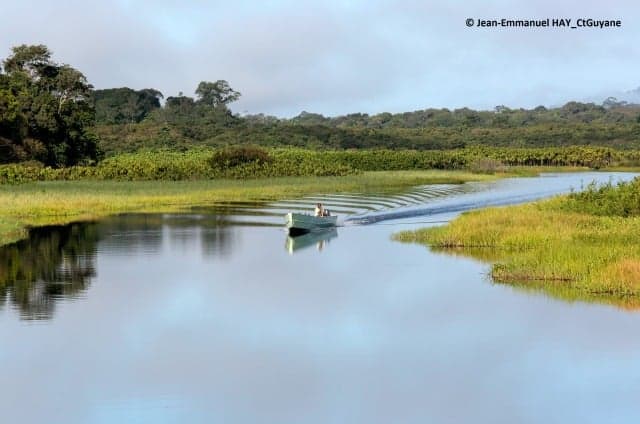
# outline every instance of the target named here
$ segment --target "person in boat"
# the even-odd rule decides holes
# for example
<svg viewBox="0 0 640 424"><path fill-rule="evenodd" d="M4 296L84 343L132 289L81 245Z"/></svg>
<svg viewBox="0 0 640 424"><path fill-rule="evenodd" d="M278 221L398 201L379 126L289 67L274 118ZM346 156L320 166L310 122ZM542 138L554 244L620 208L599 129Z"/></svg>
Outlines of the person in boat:
<svg viewBox="0 0 640 424"><path fill-rule="evenodd" d="M321 203L317 203L315 210L315 216L320 217L326 217L330 216L330 214L329 210L324 208Z"/></svg>

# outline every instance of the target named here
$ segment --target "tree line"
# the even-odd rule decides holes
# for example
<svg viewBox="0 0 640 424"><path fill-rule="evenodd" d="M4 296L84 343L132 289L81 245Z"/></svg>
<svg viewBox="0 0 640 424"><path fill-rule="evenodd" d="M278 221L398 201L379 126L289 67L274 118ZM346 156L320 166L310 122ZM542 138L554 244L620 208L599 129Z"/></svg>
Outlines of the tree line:
<svg viewBox="0 0 640 424"><path fill-rule="evenodd" d="M95 91L83 73L67 64L58 63L52 60L52 53L45 45L21 45L12 48L10 56L5 59L0 67L0 163L25 162L32 161L55 167L96 164L103 156L103 148L96 125L119 125L140 123L155 112L157 121L176 126L187 126L196 122L205 125L204 131L208 131L208 126L232 125L237 121L226 105L238 99L241 94L232 89L226 81L201 82L195 90L196 99L182 95L167 98L164 106L161 105L162 93L154 89L133 90L127 87Z"/></svg>
<svg viewBox="0 0 640 424"><path fill-rule="evenodd" d="M53 62L50 50L44 45L14 47L0 69L0 163L35 161L54 167L92 164L109 155L146 149L166 148L184 151L199 146L216 147L247 144L275 147L291 146L318 149L394 149L445 150L477 146L522 147L544 147L585 145L632 149L640 148L640 106L608 98L602 104L571 102L556 108L512 109L502 105L488 111L463 108L453 110L433 108L404 113L354 114L332 117L306 111L287 119L262 114L252 115L233 114L228 106L242 95L223 80L213 82L203 81L196 87L193 98L182 93L165 98L161 91L151 88L136 90L126 87L94 90L82 73L69 65Z"/></svg>

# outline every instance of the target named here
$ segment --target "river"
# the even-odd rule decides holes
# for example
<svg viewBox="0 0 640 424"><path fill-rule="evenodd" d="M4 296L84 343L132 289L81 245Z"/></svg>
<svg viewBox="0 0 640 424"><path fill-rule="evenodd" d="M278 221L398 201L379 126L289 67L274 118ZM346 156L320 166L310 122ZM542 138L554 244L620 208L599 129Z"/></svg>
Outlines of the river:
<svg viewBox="0 0 640 424"><path fill-rule="evenodd" d="M213 205L185 214L122 215L95 222L33 230L29 239L0 249L0 412L5 423L490 423L637 423L640 419L640 337L640 314L605 304L560 301L544 294L491 283L487 276L489 265L469 258L433 252L423 246L393 242L389 236L400 230L439 225L467 209L526 201L582 188L592 180L631 179L632 173L576 173L501 180L493 182L416 187L401 193L369 193L313 196L270 203ZM339 229L321 235L290 239L282 228L284 212L311 209L317 200L341 217Z"/></svg>

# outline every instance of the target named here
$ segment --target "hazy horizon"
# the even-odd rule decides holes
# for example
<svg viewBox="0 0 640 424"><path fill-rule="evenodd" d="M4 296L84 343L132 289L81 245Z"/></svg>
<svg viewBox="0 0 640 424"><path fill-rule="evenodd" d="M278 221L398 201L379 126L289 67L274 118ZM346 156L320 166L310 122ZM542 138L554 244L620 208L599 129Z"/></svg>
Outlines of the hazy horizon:
<svg viewBox="0 0 640 424"><path fill-rule="evenodd" d="M267 3L238 2L230 4L195 1L184 4L171 0L119 0L109 4L72 1L59 4L36 0L6 3L0 22L0 58L8 57L11 47L21 44L46 44L53 52L55 61L68 63L82 71L97 89L121 87L158 89L167 97L181 93L192 95L199 81L224 79L243 96L231 106L233 112L291 117L305 111L331 116L353 113L401 112L431 108L469 108L489 110L500 104L512 108L561 105L569 101L597 101L610 95L619 96L640 86L637 70L640 7L628 0L602 4L583 4L578 1L541 1L534 5L522 0L480 2L378 1L326 2L322 3L281 1ZM514 28L506 29L466 27L465 19L504 19L580 18L621 19L622 28Z"/></svg>

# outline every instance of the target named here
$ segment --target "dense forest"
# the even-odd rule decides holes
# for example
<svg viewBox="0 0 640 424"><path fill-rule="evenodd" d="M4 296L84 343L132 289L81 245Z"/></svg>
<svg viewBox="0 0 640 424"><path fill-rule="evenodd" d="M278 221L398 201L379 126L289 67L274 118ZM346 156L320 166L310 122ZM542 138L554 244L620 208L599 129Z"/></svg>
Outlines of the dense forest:
<svg viewBox="0 0 640 424"><path fill-rule="evenodd" d="M127 96L123 95L123 89L99 90L95 94L103 103L96 102L97 123L94 130L101 140L101 146L107 155L120 152L131 152L146 148L167 148L184 150L197 146L213 147L246 144L274 147L288 146L317 149L349 149L353 148L443 150L475 146L514 147L550 147L584 145L631 149L640 148L640 105L608 98L602 104L570 102L558 108L512 109L500 105L491 111L478 111L465 108L452 110L444 109L429 109L395 114L383 113L372 115L358 113L334 117L326 117L320 114L305 112L289 119L260 114L243 116L231 113L228 104L240 97L224 80L215 83L201 83L194 98L181 94L166 99L165 105L160 104L161 93L157 90L149 89L137 91L129 90ZM206 102L201 89L203 84L216 85L209 90L220 97L216 102ZM157 101L152 104L146 100L149 92L155 93ZM147 105L145 114L139 113L141 104ZM120 120L100 118L118 115Z"/></svg>
<svg viewBox="0 0 640 424"><path fill-rule="evenodd" d="M225 104L217 108L205 107L193 98L181 95L168 98L164 105L151 108L143 118L116 123L98 120L95 130L100 137L102 147L107 154L125 151L130 152L145 148L175 148L184 150L194 146L224 146L236 144L253 144L272 147L292 146L319 149L375 148L431 150L452 149L470 146L539 147L586 145L631 149L640 147L640 105L626 103L610 98L601 104L570 102L559 108L511 109L500 105L492 111L477 111L469 109L430 109L396 114L386 113L370 115L360 113L334 117L305 112L289 119L260 115L232 115ZM100 90L102 97L106 91L118 95L115 90ZM97 103L96 110L99 115L105 115ZM120 108L125 109L131 104L123 101ZM148 90L140 90L140 98Z"/></svg>
<svg viewBox="0 0 640 424"><path fill-rule="evenodd" d="M35 161L51 166L88 165L117 153L164 149L183 151L198 147L215 147L235 145L257 145L267 147L294 147L325 150L362 149L383 149L446 150L468 147L512 147L525 148L587 145L623 149L640 149L640 106L609 98L601 104L572 102L556 108L512 109L501 105L490 111L467 109L427 109L404 113L354 114L332 117L306 112L288 119L264 115L240 115L232 113L229 105L241 96L224 80L202 82L196 87L193 98L182 93L165 98L159 90L150 88L136 90L128 87L94 90L81 72L70 66L53 62L47 46L22 46L14 47L0 70L0 163Z"/></svg>
<svg viewBox="0 0 640 424"><path fill-rule="evenodd" d="M51 53L44 45L30 46L22 45L12 49L13 54L3 62L3 68L0 74L0 162L12 162L35 160L53 166L63 166L81 163L91 163L99 158L96 138L88 129L95 123L95 111L91 97L92 87L82 73L69 65L56 63L51 60Z"/></svg>

